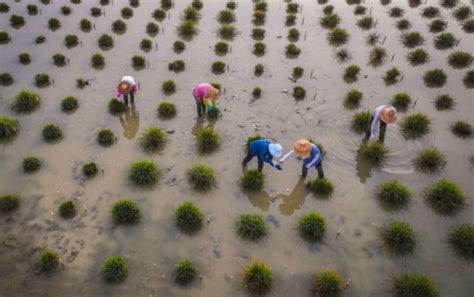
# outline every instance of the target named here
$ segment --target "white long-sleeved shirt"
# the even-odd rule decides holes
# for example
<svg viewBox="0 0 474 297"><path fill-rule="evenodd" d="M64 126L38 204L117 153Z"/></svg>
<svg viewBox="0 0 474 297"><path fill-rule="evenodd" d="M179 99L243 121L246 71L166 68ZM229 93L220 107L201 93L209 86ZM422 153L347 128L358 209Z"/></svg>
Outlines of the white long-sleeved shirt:
<svg viewBox="0 0 474 297"><path fill-rule="evenodd" d="M373 118L373 120L370 127L371 137L377 132L379 126L380 116L382 110L387 107L392 107L389 105L381 105L373 110L372 114Z"/></svg>
<svg viewBox="0 0 474 297"><path fill-rule="evenodd" d="M310 155L306 158L302 160L305 167L308 168L317 164L321 161L321 155L320 151L315 144L312 144L312 147ZM284 157L279 160L283 163L286 159L295 154L294 150L290 150Z"/></svg>

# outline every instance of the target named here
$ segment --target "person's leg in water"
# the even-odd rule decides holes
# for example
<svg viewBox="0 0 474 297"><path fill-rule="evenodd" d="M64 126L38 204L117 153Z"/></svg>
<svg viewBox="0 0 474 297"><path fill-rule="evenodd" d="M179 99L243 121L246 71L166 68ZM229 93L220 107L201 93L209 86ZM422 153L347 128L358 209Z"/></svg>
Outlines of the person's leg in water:
<svg viewBox="0 0 474 297"><path fill-rule="evenodd" d="M316 169L318 173L318 178L324 178L324 173L322 165L322 162L321 162L315 166ZM306 168L303 164L302 169L302 175L300 175L304 178L306 177L308 172L308 168Z"/></svg>
<svg viewBox="0 0 474 297"><path fill-rule="evenodd" d="M318 162L320 163L315 166L318 173L318 178L319 178L323 179L324 177L324 173L322 165L322 162Z"/></svg>
<svg viewBox="0 0 474 297"><path fill-rule="evenodd" d="M205 107L201 99L194 95L194 100L195 98L196 105L198 116L199 117L201 117L203 114L203 109L205 112Z"/></svg>
<svg viewBox="0 0 474 297"><path fill-rule="evenodd" d="M131 104L134 104L134 94L133 90L130 94L130 100Z"/></svg>
<svg viewBox="0 0 474 297"><path fill-rule="evenodd" d="M247 155L242 162L243 167L244 166L247 166L248 162L254 157L251 154L249 148L247 154Z"/></svg>
<svg viewBox="0 0 474 297"><path fill-rule="evenodd" d="M128 94L124 94L123 97L124 97L124 101L125 107L128 107L128 98L129 100Z"/></svg>
<svg viewBox="0 0 474 297"><path fill-rule="evenodd" d="M387 125L385 122L381 121L380 122L380 127L379 140L382 144L384 141L386 131Z"/></svg>
<svg viewBox="0 0 474 297"><path fill-rule="evenodd" d="M202 109L201 107L202 103L198 101L196 101L196 105L197 109L198 117L201 117L202 115Z"/></svg>
<svg viewBox="0 0 474 297"><path fill-rule="evenodd" d="M258 171L261 172L263 171L264 162L263 161L261 158L258 158Z"/></svg>
<svg viewBox="0 0 474 297"><path fill-rule="evenodd" d="M367 127L366 133L365 140L368 140L370 138L371 132L371 126L374 119L373 115L372 117L371 115L369 122L368 129Z"/></svg>
<svg viewBox="0 0 474 297"><path fill-rule="evenodd" d="M304 178L306 177L308 172L308 168L306 168L303 164L302 168L302 172L301 176Z"/></svg>

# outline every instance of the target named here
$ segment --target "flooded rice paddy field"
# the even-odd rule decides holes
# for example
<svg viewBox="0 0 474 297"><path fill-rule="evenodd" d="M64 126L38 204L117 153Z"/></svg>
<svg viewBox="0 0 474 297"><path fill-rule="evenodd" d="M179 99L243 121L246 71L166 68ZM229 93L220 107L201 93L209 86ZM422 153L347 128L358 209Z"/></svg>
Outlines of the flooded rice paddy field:
<svg viewBox="0 0 474 297"><path fill-rule="evenodd" d="M302 34L295 44L302 49L298 58L287 58L284 51L287 44L286 3L280 0L269 0L265 25L266 54L258 58L253 53L252 25L253 2L240 0L235 10L238 35L232 40L230 53L221 57L214 54L214 44L219 41L217 14L227 6L225 0L205 0L198 23L199 33L186 43L186 49L180 54L173 52L173 43L180 39L176 32L182 12L191 0L175 0L165 20L159 21L160 33L152 38L144 30L153 11L161 6L159 1L141 1L131 18L125 20L128 28L123 35L111 32L111 22L121 18L120 11L129 2L115 0L105 7L92 0L76 4L56 0L48 5L35 1L42 13L34 16L27 15L26 6L34 1L7 1L11 11L0 14L0 27L11 35L11 43L1 45L0 70L13 74L14 84L0 87L0 115L18 119L21 127L16 140L0 148L0 193L18 193L21 201L18 211L0 216L0 296L244 296L248 294L240 282L242 267L254 260L262 260L273 268L274 284L269 296L310 296L313 274L330 267L350 281L345 296L391 296L392 278L402 271L428 274L437 284L442 296L462 297L474 295L474 264L454 255L447 242L448 230L457 223L473 223L474 205L473 165L470 160L474 153L472 139L458 139L449 130L451 123L460 119L473 123L473 91L462 83L468 69L452 69L445 59L454 50L474 52L474 41L452 14L452 10L441 7L437 1L429 0L416 7L410 7L408 1L394 1L387 5L371 0L362 3L376 20L376 26L369 30L359 30L353 6L341 0L329 0L351 38L341 48L332 47L326 39L327 31L319 24L323 6L315 0L297 0L300 5L295 26ZM289 159L280 173L265 165L266 184L262 192L248 193L241 190L237 180L242 174L243 145L248 136L257 132L268 138L278 140L288 151L295 139L310 136L325 147L324 171L336 188L329 200L319 199L308 192L299 178L301 164ZM352 114L390 102L393 94L407 91L417 103L407 113L424 112L432 119L431 133L416 140L405 140L398 125L389 125L385 143L391 154L382 167L376 168L356 157L363 136L350 131ZM462 187L468 198L467 207L455 216L439 216L425 203L422 191L441 178L453 179ZM417 231L417 245L412 256L394 257L386 253L378 236L378 229L391 219L404 219ZM403 8L413 30L423 34L430 61L422 66L411 66L405 58L409 50L402 45L395 18L389 17L388 10L396 6ZM406 184L415 193L408 209L396 213L382 209L374 197L375 186L394 177ZM223 116L215 122L197 119L191 89L198 82L217 82L223 87L218 103ZM107 105L120 78L126 74L134 76L141 86L136 102L136 110L117 117L109 114ZM462 40L455 49L439 50L432 45L435 34L428 31L429 19L420 17L422 9L430 5L437 6L448 25L446 30ZM126 178L131 161L150 158L160 166L164 175L158 185L149 191L135 187ZM182 234L174 223L174 208L186 200L192 200L205 214L204 228L194 235ZM239 239L234 227L235 219L242 213L261 213L269 224L269 234L257 243ZM323 242L311 244L301 238L296 229L298 219L308 211L318 211L327 219L327 232ZM141 222L131 226L115 226L109 214L114 201L125 197L135 200L142 209ZM447 163L439 174L429 175L415 171L412 160L420 149L433 146L446 155ZM215 169L218 187L204 193L194 191L187 181L186 172L194 163L205 163ZM100 265L108 255L122 255L129 264L129 276L122 284L110 285L101 280ZM167 145L160 153L149 155L142 152L137 139L143 130L154 124L169 131ZM31 89L42 96L40 109L28 115L16 115L10 107L16 93L22 89ZM221 136L222 144L216 153L202 155L197 152L194 136L198 128L212 126ZM174 264L183 257L194 261L201 277L186 287L176 285L173 279ZM37 275L33 264L44 248L58 251L64 266L54 273ZM387 62L376 68L368 65L369 45L364 41L371 32L379 32L388 53ZM449 81L441 88L427 88L423 82L424 72L437 68L445 69ZM63 129L64 139L53 146L41 140L41 128L52 121ZM350 110L343 106L344 95L352 88L360 89L365 95L358 109ZM177 116L169 121L157 118L156 108L162 101L171 101L177 105ZM456 98L455 110L438 112L432 104L437 95L446 93ZM58 215L58 204L66 199L76 199L78 214L68 221ZM28 155L38 156L44 165L36 174L23 174L21 160ZM108 149L96 143L96 132L103 128L112 129L118 141ZM81 107L71 115L61 112L60 101L67 96L77 96ZM395 65L403 72L403 80L387 87L383 80L384 72ZM81 173L81 164L94 160L102 170L96 178L86 180ZM341 78L348 64L361 65L358 81L348 84ZM55 83L48 87L38 89L34 83L35 73L48 73ZM104 33L110 34L116 43L112 49L103 52L97 45L97 39ZM177 91L169 96L162 93L160 84L168 78L176 81ZM107 61L103 70L90 67L90 56L101 53ZM168 63L177 59L185 60L186 70L177 74L168 70ZM220 59L229 66L224 74L216 75L211 72L211 63ZM295 84L306 88L306 99L297 102L290 95ZM26 24L17 30L10 26L9 18L12 14L25 16ZM146 57L147 67L135 71L130 60L135 54ZM68 66L56 67L50 57L60 52L70 60ZM76 34L81 42L68 50L63 43L66 34ZM82 17L91 20L96 28L85 34L78 26ZM304 75L295 83L288 79L294 66L304 67ZM353 59L343 63L334 56L339 48L347 49ZM138 44L144 37L153 39L153 49L146 54ZM63 26L52 33L46 22L52 17L58 18ZM31 53L30 65L19 64L17 56L23 52ZM258 62L266 66L263 76L255 77L252 70ZM105 13L99 17L89 16L92 6L101 7ZM88 78L91 84L82 89L76 87L77 78ZM263 90L261 98L253 100L252 89L258 86ZM65 17L60 11L62 5L69 5L73 12ZM38 34L47 37L44 44L34 45ZM314 168L308 178L317 177ZM257 167L255 159L248 166Z"/></svg>

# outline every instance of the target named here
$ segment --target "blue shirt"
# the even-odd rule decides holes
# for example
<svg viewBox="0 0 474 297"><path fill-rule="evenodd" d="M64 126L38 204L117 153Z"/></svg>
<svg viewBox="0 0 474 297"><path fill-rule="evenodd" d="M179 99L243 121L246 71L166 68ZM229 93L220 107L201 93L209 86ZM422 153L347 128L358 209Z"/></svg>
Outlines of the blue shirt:
<svg viewBox="0 0 474 297"><path fill-rule="evenodd" d="M256 156L261 160L272 165L273 167L273 157L270 152L269 149L269 144L271 144L271 142L267 140L263 139L258 139L260 140L255 140L250 143L249 146L249 152L252 156Z"/></svg>
<svg viewBox="0 0 474 297"><path fill-rule="evenodd" d="M312 147L311 152L309 156L303 160L303 166L307 167L305 168L310 168L310 167L319 165L321 162L321 153L320 151L315 144L312 144Z"/></svg>

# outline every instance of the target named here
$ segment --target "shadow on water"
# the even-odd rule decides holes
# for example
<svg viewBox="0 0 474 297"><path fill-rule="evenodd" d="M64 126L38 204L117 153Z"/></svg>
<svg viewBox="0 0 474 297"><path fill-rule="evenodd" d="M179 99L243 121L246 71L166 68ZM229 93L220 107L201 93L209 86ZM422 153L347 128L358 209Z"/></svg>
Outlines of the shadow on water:
<svg viewBox="0 0 474 297"><path fill-rule="evenodd" d="M120 123L124 131L123 130L123 134L128 140L133 139L136 135L139 128L140 121L139 112L137 111L134 102L133 104L132 102L131 107L127 107L126 111L119 116Z"/></svg>
<svg viewBox="0 0 474 297"><path fill-rule="evenodd" d="M200 130L205 127L205 123L206 121L204 116L202 117L198 117L196 118L194 126L192 128L192 132L191 130L192 135L196 136L199 130ZM213 129L218 119L208 119L207 121L208 123L206 127Z"/></svg>
<svg viewBox="0 0 474 297"><path fill-rule="evenodd" d="M274 196L269 195L266 191L248 191L246 190L242 191L248 198L251 204L256 207L265 212L269 210L271 204L280 199L282 200L278 207L281 214L288 216L292 215L296 210L301 209L305 202L305 198L309 193L305 187L305 178L300 178L290 193L286 195L280 193Z"/></svg>
<svg viewBox="0 0 474 297"><path fill-rule="evenodd" d="M371 162L363 155L361 149L359 148L356 155L356 172L357 170L356 176L359 177L361 183L365 183L367 179L368 178L372 176L371 174L373 169L379 167L379 165L377 165Z"/></svg>
<svg viewBox="0 0 474 297"><path fill-rule="evenodd" d="M292 215L295 211L299 209L303 206L305 202L305 197L310 193L306 190L305 183L305 179L301 176L298 181L295 185L292 191L287 195L283 194L279 194L275 196L275 200L279 198L283 200L279 206L279 210L282 215L288 216Z"/></svg>
<svg viewBox="0 0 474 297"><path fill-rule="evenodd" d="M192 135L196 136L198 131L202 129L204 126L204 118L200 117L197 117L194 126L192 128Z"/></svg>
<svg viewBox="0 0 474 297"><path fill-rule="evenodd" d="M245 190L242 192L246 195L253 206L258 208L265 212L268 211L271 204L274 200L275 198L271 197L266 191L251 191Z"/></svg>

